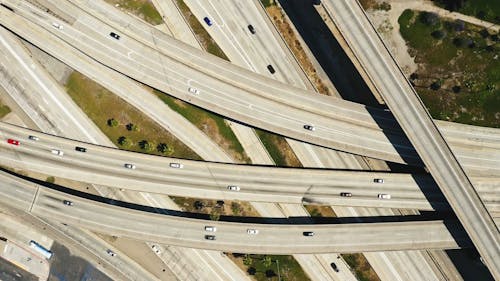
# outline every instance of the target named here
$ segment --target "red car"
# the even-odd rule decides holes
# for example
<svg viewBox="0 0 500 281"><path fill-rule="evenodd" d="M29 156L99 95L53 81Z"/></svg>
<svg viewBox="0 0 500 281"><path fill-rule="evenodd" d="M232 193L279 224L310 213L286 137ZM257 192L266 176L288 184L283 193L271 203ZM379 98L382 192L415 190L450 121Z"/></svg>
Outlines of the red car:
<svg viewBox="0 0 500 281"><path fill-rule="evenodd" d="M17 140L12 139L8 139L7 141L9 144L18 145L21 143Z"/></svg>

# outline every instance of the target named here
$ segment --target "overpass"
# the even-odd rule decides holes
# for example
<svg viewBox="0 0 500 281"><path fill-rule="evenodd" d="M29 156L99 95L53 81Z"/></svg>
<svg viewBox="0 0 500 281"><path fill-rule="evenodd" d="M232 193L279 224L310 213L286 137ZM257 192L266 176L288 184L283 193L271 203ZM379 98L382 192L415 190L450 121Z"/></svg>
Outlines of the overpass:
<svg viewBox="0 0 500 281"><path fill-rule="evenodd" d="M16 11L37 24L32 24L16 16L6 9L2 9L2 24L61 60L65 60L61 50L67 49L69 43L104 63L136 79L156 87L177 97L235 119L298 139L342 150L397 162L420 162L411 145L402 134L390 113L329 97L304 95L307 91L294 88L228 64L182 44L162 34L157 34L147 26L139 29L154 33L156 45L164 53L169 51L174 58L166 57L149 46L123 34L121 40L126 42L126 46L118 42L110 41L108 34L96 33L96 30L116 30L109 26L75 8L75 16L81 14L73 26L80 30L75 30L66 25L64 30L54 30L49 16L40 17L40 11L29 7L28 3L22 1ZM460 148L466 155L459 156L464 165L479 171L495 173L499 168L498 137L494 133L486 136L482 145L490 147L491 151L479 152L468 143ZM201 93L198 97L186 93L189 85L199 88ZM163 59L153 61L146 57L142 57L141 53L154 53ZM303 129L305 123L315 124L317 130L311 133ZM201 72L200 67L215 67L215 70ZM279 115L274 112L290 112L290 115ZM224 78L222 74L228 74L230 78ZM454 134L460 134L461 130L455 130ZM473 139L465 133L464 138ZM191 77L199 77L195 82ZM32 12L23 13L24 9ZM128 29L122 32L131 33ZM65 41L58 40L54 35ZM38 24L46 29L39 28ZM241 83L246 82L245 87Z"/></svg>
<svg viewBox="0 0 500 281"><path fill-rule="evenodd" d="M322 3L357 58L373 84L381 94L433 177L466 230L477 249L485 261L495 279L500 279L500 235L496 225L460 164L431 118L420 98L402 72L367 17L358 1L346 0L324 0Z"/></svg>

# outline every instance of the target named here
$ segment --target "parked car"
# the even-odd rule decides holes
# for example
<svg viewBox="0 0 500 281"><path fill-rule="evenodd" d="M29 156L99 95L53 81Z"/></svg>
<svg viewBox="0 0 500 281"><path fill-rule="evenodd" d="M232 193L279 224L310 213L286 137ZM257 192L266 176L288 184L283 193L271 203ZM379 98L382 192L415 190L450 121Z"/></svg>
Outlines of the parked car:
<svg viewBox="0 0 500 281"><path fill-rule="evenodd" d="M10 144L12 144L17 146L21 143L17 140L11 139L9 139L6 141Z"/></svg>
<svg viewBox="0 0 500 281"><path fill-rule="evenodd" d="M248 28L251 33L254 34L256 33L255 29L252 25L248 25Z"/></svg>
<svg viewBox="0 0 500 281"><path fill-rule="evenodd" d="M378 194L378 198L381 199L391 199L391 195L389 194Z"/></svg>
<svg viewBox="0 0 500 281"><path fill-rule="evenodd" d="M204 21L208 26L212 26L213 23L212 22L208 17L204 17L203 21L204 19Z"/></svg>
<svg viewBox="0 0 500 281"><path fill-rule="evenodd" d="M117 40L121 39L120 38L120 35L117 34L113 32L109 32L111 33L109 35L113 38Z"/></svg>

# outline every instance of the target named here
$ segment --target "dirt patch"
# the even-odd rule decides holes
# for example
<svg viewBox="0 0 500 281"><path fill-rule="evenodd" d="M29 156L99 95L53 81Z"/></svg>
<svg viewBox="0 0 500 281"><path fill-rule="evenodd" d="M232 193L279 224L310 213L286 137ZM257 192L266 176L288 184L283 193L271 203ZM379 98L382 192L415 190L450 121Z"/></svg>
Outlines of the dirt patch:
<svg viewBox="0 0 500 281"><path fill-rule="evenodd" d="M304 205L305 208L311 216L312 217L337 217L335 213L331 207L329 206L324 206L308 205Z"/></svg>

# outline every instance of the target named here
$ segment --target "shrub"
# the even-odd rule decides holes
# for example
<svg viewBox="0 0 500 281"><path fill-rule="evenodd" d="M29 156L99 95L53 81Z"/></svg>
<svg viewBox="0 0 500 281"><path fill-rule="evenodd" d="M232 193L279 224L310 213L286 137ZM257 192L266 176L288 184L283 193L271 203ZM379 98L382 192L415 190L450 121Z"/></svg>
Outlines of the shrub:
<svg viewBox="0 0 500 281"><path fill-rule="evenodd" d="M459 19L458 19L453 23L453 27L456 32L460 32L464 30L465 30L465 22Z"/></svg>
<svg viewBox="0 0 500 281"><path fill-rule="evenodd" d="M266 270L265 274L267 278L271 278L276 276L276 273L271 269L267 270Z"/></svg>
<svg viewBox="0 0 500 281"><path fill-rule="evenodd" d="M254 275L256 274L257 270L253 267L249 267L247 270L247 272L248 274L253 276Z"/></svg>
<svg viewBox="0 0 500 281"><path fill-rule="evenodd" d="M55 178L52 176L48 176L50 177L47 177L45 181L49 183L54 183L55 182Z"/></svg>
<svg viewBox="0 0 500 281"><path fill-rule="evenodd" d="M461 86L457 85L456 85L452 87L452 91L455 93L459 93L461 90Z"/></svg>
<svg viewBox="0 0 500 281"><path fill-rule="evenodd" d="M124 136L120 136L117 141L120 146L128 147L129 146L132 144L130 140Z"/></svg>
<svg viewBox="0 0 500 281"><path fill-rule="evenodd" d="M431 33L432 37L434 37L436 39L441 40L445 38L446 36L446 32L443 30L436 30Z"/></svg>
<svg viewBox="0 0 500 281"><path fill-rule="evenodd" d="M440 23L440 20L439 15L433 12L423 12L420 14L420 18L421 22L427 25L432 26L436 25Z"/></svg>
<svg viewBox="0 0 500 281"><path fill-rule="evenodd" d="M465 39L460 37L457 37L453 39L453 44L457 47L461 48L466 46L466 41Z"/></svg>
<svg viewBox="0 0 500 281"><path fill-rule="evenodd" d="M108 126L113 127L119 126L118 125L118 121L113 118L109 119L107 121Z"/></svg>
<svg viewBox="0 0 500 281"><path fill-rule="evenodd" d="M410 75L410 80L415 80L419 78L419 77L418 73L415 72Z"/></svg>
<svg viewBox="0 0 500 281"><path fill-rule="evenodd" d="M129 131L138 131L138 126L132 123L130 123L126 125L126 129Z"/></svg>
<svg viewBox="0 0 500 281"><path fill-rule="evenodd" d="M440 81L436 81L434 82L430 85L430 88L433 90L439 90L441 87L441 83Z"/></svg>
<svg viewBox="0 0 500 281"><path fill-rule="evenodd" d="M153 147L147 140L143 140L139 142L139 145L142 150L148 151L152 151Z"/></svg>

